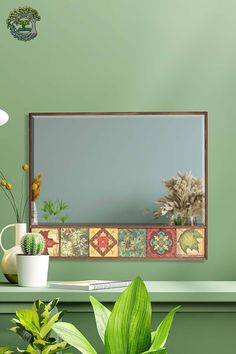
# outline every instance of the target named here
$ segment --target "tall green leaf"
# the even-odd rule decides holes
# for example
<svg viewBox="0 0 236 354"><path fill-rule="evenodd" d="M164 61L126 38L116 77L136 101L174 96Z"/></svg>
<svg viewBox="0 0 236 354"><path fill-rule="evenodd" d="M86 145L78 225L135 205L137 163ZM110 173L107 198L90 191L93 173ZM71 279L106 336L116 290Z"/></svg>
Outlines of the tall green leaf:
<svg viewBox="0 0 236 354"><path fill-rule="evenodd" d="M0 354L8 354L15 353L11 350L14 348L8 347L0 347Z"/></svg>
<svg viewBox="0 0 236 354"><path fill-rule="evenodd" d="M166 348L162 348L158 350L152 350L141 353L142 354L168 354L167 350Z"/></svg>
<svg viewBox="0 0 236 354"><path fill-rule="evenodd" d="M34 325L33 320L33 315L31 310L29 309L22 309L24 310L20 310L16 311L16 314L19 319L21 323L25 328L27 330L31 332L36 336L38 337L39 333L39 332L38 328Z"/></svg>
<svg viewBox="0 0 236 354"><path fill-rule="evenodd" d="M18 322L17 326L11 328L10 331L11 331L18 334L21 338L29 343L31 343L33 341L34 337L32 333L33 332L27 331L25 330L24 326L23 326L19 323Z"/></svg>
<svg viewBox="0 0 236 354"><path fill-rule="evenodd" d="M59 298L56 298L47 304L47 305L40 300L36 300L33 305L32 309L33 313L36 312L38 316L39 320L39 325L46 324L50 319L50 315L53 309L55 308L59 301Z"/></svg>
<svg viewBox="0 0 236 354"><path fill-rule="evenodd" d="M40 320L39 313L37 311L37 307L36 309L35 302L32 306L32 311L31 309L32 315L32 320L33 324L37 327L38 331L40 328Z"/></svg>
<svg viewBox="0 0 236 354"><path fill-rule="evenodd" d="M30 345L29 345L26 350L22 350L18 348L17 349L18 352L25 354L33 354L31 353L36 354L36 352L32 346Z"/></svg>
<svg viewBox="0 0 236 354"><path fill-rule="evenodd" d="M42 354L53 354L61 351L66 349L70 347L66 342L60 342L62 343L57 343L49 345L45 348L42 350Z"/></svg>
<svg viewBox="0 0 236 354"><path fill-rule="evenodd" d="M106 330L107 323L111 313L112 312L108 309L102 304L92 296L89 297L91 298L89 298L93 308L96 322L97 329L100 337L103 343L104 343L105 330Z"/></svg>
<svg viewBox="0 0 236 354"><path fill-rule="evenodd" d="M173 308L168 314L167 314L163 320L159 325L154 335L152 344L149 350L149 351L153 350L157 350L164 347L165 343L166 343L169 333L175 314L180 307L180 306Z"/></svg>
<svg viewBox="0 0 236 354"><path fill-rule="evenodd" d="M51 330L52 329L52 325L57 322L63 317L64 313L64 311L60 311L62 312L58 312L53 316L52 316L48 322L42 326L40 332L40 336L43 338L45 338Z"/></svg>
<svg viewBox="0 0 236 354"><path fill-rule="evenodd" d="M80 351L83 354L98 354L88 341L76 327L69 323L63 322L58 322L53 325L52 328L63 340Z"/></svg>
<svg viewBox="0 0 236 354"><path fill-rule="evenodd" d="M35 313L36 312L38 316L39 322L39 326L41 326L43 319L44 321L44 317L43 315L45 311L46 305L40 300L36 300L33 305L32 308L33 313Z"/></svg>
<svg viewBox="0 0 236 354"><path fill-rule="evenodd" d="M56 307L59 301L59 298L56 298L50 302L46 305L45 306L43 314L42 312L42 316L43 318L42 323L45 324L50 320L50 315L51 315L53 311Z"/></svg>
<svg viewBox="0 0 236 354"><path fill-rule="evenodd" d="M140 277L137 277L121 295L116 302L109 318L106 329L105 336L105 354L138 354L149 349L151 342L151 306L149 297L144 283Z"/></svg>
<svg viewBox="0 0 236 354"><path fill-rule="evenodd" d="M46 305L47 310L50 312L55 308L58 303L60 299L61 298L56 298L50 302Z"/></svg>

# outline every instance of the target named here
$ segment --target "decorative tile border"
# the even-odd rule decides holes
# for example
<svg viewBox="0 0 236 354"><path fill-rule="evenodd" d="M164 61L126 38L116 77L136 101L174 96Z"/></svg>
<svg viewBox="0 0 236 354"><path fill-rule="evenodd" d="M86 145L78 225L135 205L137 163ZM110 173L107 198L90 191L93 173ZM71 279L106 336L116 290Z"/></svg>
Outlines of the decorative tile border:
<svg viewBox="0 0 236 354"><path fill-rule="evenodd" d="M176 256L179 257L204 257L205 251L205 230L200 228L196 229L178 229L177 232L177 251Z"/></svg>
<svg viewBox="0 0 236 354"><path fill-rule="evenodd" d="M89 229L83 228L62 228L61 231L61 242L60 255L63 257L87 257L89 254L89 246L88 248L89 242Z"/></svg>
<svg viewBox="0 0 236 354"><path fill-rule="evenodd" d="M118 246L119 256L122 257L131 257L133 258L146 257L147 252L146 249L146 230L144 229L119 229L118 238Z"/></svg>
<svg viewBox="0 0 236 354"><path fill-rule="evenodd" d="M90 228L89 231L89 256L92 257L117 257L118 255L118 229L112 228Z"/></svg>
<svg viewBox="0 0 236 354"><path fill-rule="evenodd" d="M45 251L44 253L49 255L52 257L56 257L60 256L60 229L56 228L32 228L32 232L37 232L41 234L44 237L45 241Z"/></svg>
<svg viewBox="0 0 236 354"><path fill-rule="evenodd" d="M147 255L148 257L157 258L171 258L175 257L176 253L176 231L175 229L163 228L158 228L154 229L148 229L147 232Z"/></svg>
<svg viewBox="0 0 236 354"><path fill-rule="evenodd" d="M203 260L207 258L206 245L206 228L203 226L188 226L184 227L162 226L138 227L134 226L118 227L96 227L69 226L57 227L45 226L33 226L32 232L39 232L45 238L46 248L45 253L55 258L102 259L134 259L147 260Z"/></svg>

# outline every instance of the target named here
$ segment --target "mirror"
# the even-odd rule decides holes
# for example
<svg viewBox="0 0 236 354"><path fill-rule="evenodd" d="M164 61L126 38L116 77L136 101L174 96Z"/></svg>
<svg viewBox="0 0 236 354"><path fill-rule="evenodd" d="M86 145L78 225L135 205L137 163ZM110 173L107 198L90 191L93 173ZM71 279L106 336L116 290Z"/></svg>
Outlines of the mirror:
<svg viewBox="0 0 236 354"><path fill-rule="evenodd" d="M207 172L206 168L207 154L206 134L207 120L207 113L202 112L184 113L30 113L30 155L31 177L30 182L31 202L30 221L31 225L168 225L206 225L206 186ZM180 182L189 187L188 183L196 185L201 191L195 206L190 205L186 215L180 212L180 208L173 211L167 199L163 201L163 197L167 196L172 192L167 188L168 180L173 188L181 187Z"/></svg>

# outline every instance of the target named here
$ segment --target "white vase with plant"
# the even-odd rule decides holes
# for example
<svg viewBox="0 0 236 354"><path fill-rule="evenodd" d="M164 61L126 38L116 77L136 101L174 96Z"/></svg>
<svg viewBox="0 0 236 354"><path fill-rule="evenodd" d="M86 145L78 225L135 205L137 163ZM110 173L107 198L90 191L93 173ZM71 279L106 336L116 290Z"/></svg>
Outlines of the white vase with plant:
<svg viewBox="0 0 236 354"><path fill-rule="evenodd" d="M192 176L191 172L184 173L178 172L176 176L168 180L164 180L163 182L169 193L165 196L160 198L156 203L159 207L154 213L154 217L158 218L166 215L169 219L171 225L192 225L196 223L195 220L199 217L204 224L205 196L204 187L202 179Z"/></svg>
<svg viewBox="0 0 236 354"><path fill-rule="evenodd" d="M28 201L28 197L24 198L24 187L25 185L24 180L25 174L29 169L29 164L22 164L22 170L23 172L21 182L21 189L18 198L14 192L14 186L5 176L1 170L0 173L0 188L5 196L9 202L12 208L15 215L15 219L16 223L11 224L4 227L0 233L0 247L4 253L2 260L2 271L8 281L12 283L17 283L17 277L16 256L20 251L20 241L22 237L27 231L27 226L25 222L25 213ZM9 249L5 249L2 242L2 238L4 231L10 228L15 228L15 246Z"/></svg>
<svg viewBox="0 0 236 354"><path fill-rule="evenodd" d="M49 259L49 255L43 255L45 247L45 243L44 239L41 234L37 233L26 233L21 240L21 249L23 253L16 256L18 275L18 282L19 286L28 287L43 287L47 286L47 282Z"/></svg>
<svg viewBox="0 0 236 354"><path fill-rule="evenodd" d="M32 224L38 224L38 212L37 208L36 201L40 196L42 183L42 174L38 174L34 179L31 186L31 220Z"/></svg>

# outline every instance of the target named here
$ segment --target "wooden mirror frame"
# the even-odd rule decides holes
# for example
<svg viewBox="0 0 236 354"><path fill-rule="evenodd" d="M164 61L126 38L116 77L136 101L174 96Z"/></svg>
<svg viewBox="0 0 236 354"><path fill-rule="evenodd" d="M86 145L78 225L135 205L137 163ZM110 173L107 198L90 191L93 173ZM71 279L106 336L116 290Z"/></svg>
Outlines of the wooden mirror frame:
<svg viewBox="0 0 236 354"><path fill-rule="evenodd" d="M45 237L46 246L45 253L56 259L79 259L100 260L104 259L121 260L175 260L179 261L188 260L204 260L208 259L208 244L207 240L208 228L208 112L41 112L39 113L29 113L29 161L31 166L33 166L33 157L32 150L33 142L32 138L33 130L32 124L33 116L77 116L102 115L106 116L110 115L114 116L129 115L135 116L146 115L183 115L204 116L204 145L205 162L204 166L205 182L205 221L204 225L185 226L165 225L107 225L103 224L91 225L69 224L43 224L33 225L31 222L32 211L30 202L29 219L30 230L41 233ZM199 255L192 251L185 254L179 245L179 241L184 232L190 232L195 239L199 246ZM171 243L170 250L163 254L155 253L151 244L153 237L158 237L163 234ZM138 238L141 248L130 252L122 253L119 247L120 245L119 233L124 233L123 241L130 235L131 240L135 242ZM77 247L73 254L67 253L67 243L72 241L65 241L64 238L68 239L68 233L84 240L84 248L82 252ZM32 198L31 184L32 182L32 169L30 166L29 182L29 193L31 202ZM94 241L104 243L105 252L97 248Z"/></svg>

